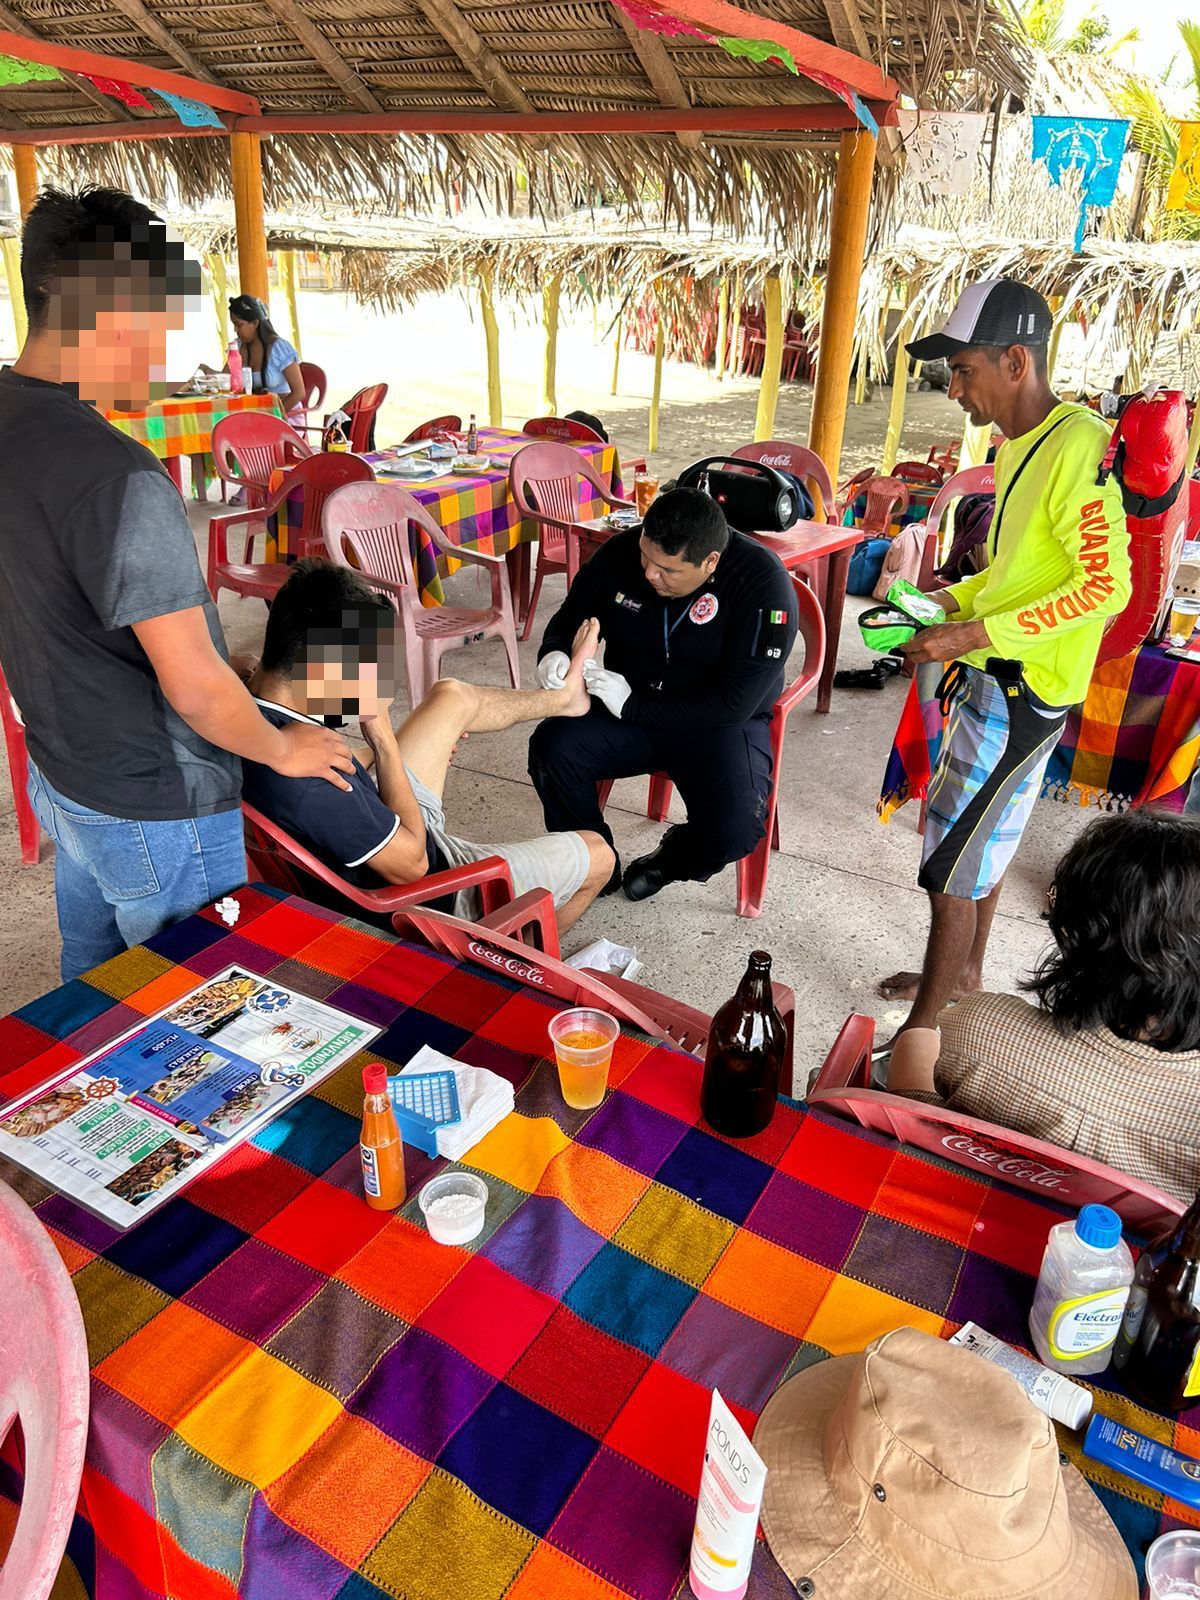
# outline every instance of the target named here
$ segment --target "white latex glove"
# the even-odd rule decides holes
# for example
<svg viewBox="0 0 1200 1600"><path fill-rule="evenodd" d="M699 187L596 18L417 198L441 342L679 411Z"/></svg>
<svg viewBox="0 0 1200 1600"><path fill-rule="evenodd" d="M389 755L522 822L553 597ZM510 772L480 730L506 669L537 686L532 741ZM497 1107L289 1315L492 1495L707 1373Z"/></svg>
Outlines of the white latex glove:
<svg viewBox="0 0 1200 1600"><path fill-rule="evenodd" d="M620 718L624 706L632 692L631 685L622 675L601 668L592 662L585 664L584 681L588 692L602 702L614 717Z"/></svg>
<svg viewBox="0 0 1200 1600"><path fill-rule="evenodd" d="M564 686L571 659L564 651L550 651L537 663L536 680L539 687L543 689L559 689Z"/></svg>

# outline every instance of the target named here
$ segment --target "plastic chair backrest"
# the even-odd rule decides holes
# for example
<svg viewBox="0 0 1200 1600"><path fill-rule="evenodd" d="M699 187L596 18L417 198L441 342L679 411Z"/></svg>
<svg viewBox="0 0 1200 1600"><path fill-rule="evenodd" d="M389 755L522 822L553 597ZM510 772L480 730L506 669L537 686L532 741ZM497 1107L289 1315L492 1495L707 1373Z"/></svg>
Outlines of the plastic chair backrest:
<svg viewBox="0 0 1200 1600"><path fill-rule="evenodd" d="M898 462L892 470L892 475L912 485L921 484L941 486L945 476L939 465L929 462L904 461Z"/></svg>
<svg viewBox="0 0 1200 1600"><path fill-rule="evenodd" d="M459 432L462 428L462 420L460 416L451 414L431 419L418 426L405 438L404 443L412 443L431 439L439 432Z"/></svg>
<svg viewBox="0 0 1200 1600"><path fill-rule="evenodd" d="M732 452L732 457L750 460L774 467L791 474L812 486L820 494L825 520L836 521L835 496L827 467L821 458L808 447L784 440L770 440L740 446Z"/></svg>
<svg viewBox="0 0 1200 1600"><path fill-rule="evenodd" d="M947 509L954 500L968 494L995 494L995 468L991 464L967 468L955 474L942 485L933 501L926 519L926 528L929 535L936 537L940 529L941 521Z"/></svg>
<svg viewBox="0 0 1200 1600"><path fill-rule="evenodd" d="M911 496L908 486L896 477L872 476L867 479L861 492L866 495L866 505L861 524L861 533L864 538L887 536L893 522L901 518L908 507Z"/></svg>
<svg viewBox="0 0 1200 1600"><path fill-rule="evenodd" d="M510 490L521 516L549 524L544 542L548 552L565 547L565 537L561 529L578 521L581 507L580 478L587 478L602 496L609 494L588 460L568 444L547 441L528 445L519 450L511 460L509 478Z"/></svg>
<svg viewBox="0 0 1200 1600"><path fill-rule="evenodd" d="M344 566L355 566L368 584L373 578L402 587L415 602L416 580L412 551L410 524L417 524L433 537L432 529L441 534L427 509L399 484L366 482L340 489L326 500L323 524L325 546L330 560Z"/></svg>
<svg viewBox="0 0 1200 1600"><path fill-rule="evenodd" d="M349 438L350 451L357 452L371 448L371 436L375 416L387 395L389 386L387 382L364 387L353 396L343 408L350 419Z"/></svg>
<svg viewBox="0 0 1200 1600"><path fill-rule="evenodd" d="M329 496L343 486L373 480L373 472L369 464L353 454L323 452L311 455L296 464L287 474L276 493L275 500L279 501L298 489L303 490L302 524L295 538L297 548L301 554L307 553L310 546L320 544L323 539L323 511Z"/></svg>
<svg viewBox="0 0 1200 1600"><path fill-rule="evenodd" d="M69 1274L43 1225L14 1191L0 1181L0 1367L0 1442L16 1419L20 1421L24 1443L24 1484L15 1529L0 1567L0 1600L47 1600L55 1583L75 1512L84 1461L89 1415L89 1363L82 1313Z"/></svg>
<svg viewBox="0 0 1200 1600"><path fill-rule="evenodd" d="M218 474L223 478L265 489L274 470L294 460L301 460L312 455L312 450L286 422L270 413L252 412L233 412L218 421L211 434L211 447Z"/></svg>
<svg viewBox="0 0 1200 1600"><path fill-rule="evenodd" d="M1146 1238L1170 1228L1186 1207L1159 1190L1081 1154L957 1111L869 1088L873 1021L867 1017L852 1016L843 1028L807 1097L811 1109L829 1112L927 1152L976 1174L995 1178L1032 1195L1076 1209L1090 1202L1111 1205L1130 1229Z"/></svg>
<svg viewBox="0 0 1200 1600"><path fill-rule="evenodd" d="M316 880L362 909L379 911L379 892L357 886L337 874L280 827L243 800L242 805L247 856L258 878L272 886L303 898L311 898L311 884L306 884L300 873Z"/></svg>
<svg viewBox="0 0 1200 1600"><path fill-rule="evenodd" d="M585 424L571 418L549 417L541 417L528 420L523 427L523 433L531 437L546 438L567 442L580 442L603 443L601 436Z"/></svg>
<svg viewBox="0 0 1200 1600"><path fill-rule="evenodd" d="M304 403L305 410L319 410L323 405L327 391L327 375L321 367L313 363L301 361L299 367L305 396Z"/></svg>

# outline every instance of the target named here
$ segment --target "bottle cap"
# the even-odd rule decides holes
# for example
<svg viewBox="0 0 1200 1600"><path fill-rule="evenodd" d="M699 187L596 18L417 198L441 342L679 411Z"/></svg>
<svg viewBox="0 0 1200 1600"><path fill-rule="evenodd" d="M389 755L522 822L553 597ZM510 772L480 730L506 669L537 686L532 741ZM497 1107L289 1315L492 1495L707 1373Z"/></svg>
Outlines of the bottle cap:
<svg viewBox="0 0 1200 1600"><path fill-rule="evenodd" d="M367 1094L387 1094L387 1069L383 1063L370 1063L362 1069L362 1074L364 1089Z"/></svg>
<svg viewBox="0 0 1200 1600"><path fill-rule="evenodd" d="M1117 1213L1108 1206L1097 1204L1088 1204L1082 1208L1076 1221L1076 1236L1084 1243L1098 1249L1110 1249L1118 1243L1121 1237L1121 1220Z"/></svg>
<svg viewBox="0 0 1200 1600"><path fill-rule="evenodd" d="M1092 1409L1093 1397L1088 1390L1064 1378L1056 1387L1050 1398L1049 1411L1052 1419L1073 1430L1082 1428Z"/></svg>

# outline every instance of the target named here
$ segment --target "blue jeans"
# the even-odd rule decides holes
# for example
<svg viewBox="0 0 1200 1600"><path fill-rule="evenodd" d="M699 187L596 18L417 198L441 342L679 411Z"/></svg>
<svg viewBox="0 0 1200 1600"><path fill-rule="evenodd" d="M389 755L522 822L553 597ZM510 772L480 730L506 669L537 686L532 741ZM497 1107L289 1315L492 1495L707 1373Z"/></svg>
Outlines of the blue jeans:
<svg viewBox="0 0 1200 1600"><path fill-rule="evenodd" d="M56 844L55 879L57 914L62 941L61 972L64 983L183 919L247 881L241 809L192 819L145 822L115 818L89 809L58 793L31 762L29 770L29 796L38 820Z"/></svg>

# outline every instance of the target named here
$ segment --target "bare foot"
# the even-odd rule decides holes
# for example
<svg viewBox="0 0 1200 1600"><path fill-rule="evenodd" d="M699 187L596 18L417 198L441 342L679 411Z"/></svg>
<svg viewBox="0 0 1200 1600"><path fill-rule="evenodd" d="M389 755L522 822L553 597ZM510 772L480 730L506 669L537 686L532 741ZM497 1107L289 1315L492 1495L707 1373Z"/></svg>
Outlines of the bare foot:
<svg viewBox="0 0 1200 1600"><path fill-rule="evenodd" d="M902 971L878 983L875 992L884 999L891 1000L911 1001L915 1000L921 979L921 974Z"/></svg>
<svg viewBox="0 0 1200 1600"><path fill-rule="evenodd" d="M594 660L600 641L600 625L596 619L589 619L576 634L570 663L563 688L564 703L559 715L573 717L586 715L590 706L590 697L584 684L584 670L588 660Z"/></svg>

